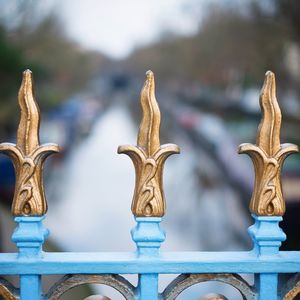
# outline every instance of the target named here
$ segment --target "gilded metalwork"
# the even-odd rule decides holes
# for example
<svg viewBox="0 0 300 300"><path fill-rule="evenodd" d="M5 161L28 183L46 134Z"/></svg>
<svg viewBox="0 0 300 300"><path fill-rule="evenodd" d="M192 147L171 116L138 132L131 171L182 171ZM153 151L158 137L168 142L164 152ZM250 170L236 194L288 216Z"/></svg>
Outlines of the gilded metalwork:
<svg viewBox="0 0 300 300"><path fill-rule="evenodd" d="M250 211L255 214L261 216L282 216L285 211L285 204L282 193L281 178L281 171L284 160L288 155L298 152L298 146L291 144L280 144L281 112L276 97L275 75L269 71L265 74L265 79L260 98L260 104L262 112L262 119L257 132L256 145L250 144L240 144L238 153L247 153L251 158L253 162L255 170L255 180L254 189L250 204Z"/></svg>
<svg viewBox="0 0 300 300"><path fill-rule="evenodd" d="M134 286L128 281L123 277L119 275L100 275L77 274L73 275L66 275L59 281L50 289L44 299L51 300L59 300L62 295L71 289L84 284L103 284L112 287L123 295L125 299L130 300L134 300Z"/></svg>
<svg viewBox="0 0 300 300"><path fill-rule="evenodd" d="M39 138L40 112L34 96L32 72L29 69L23 72L23 79L18 97L20 109L20 120L17 135L17 144L5 143L0 144L0 150L10 156L13 162L16 174L16 180L15 191L12 208L13 215L18 216L37 216L44 215L47 210L47 204L44 191L42 175L43 164L46 158L51 154L59 151L57 144L50 144L40 145Z"/></svg>
<svg viewBox="0 0 300 300"><path fill-rule="evenodd" d="M283 295L282 299L285 300L294 300L298 299L297 296L300 297L300 273L298 273L289 280L288 281L284 289L283 290Z"/></svg>
<svg viewBox="0 0 300 300"><path fill-rule="evenodd" d="M238 290L242 296L243 300L252 300L256 299L256 293L253 287L248 284L242 277L237 274L217 273L215 274L181 274L170 283L163 292L162 297L165 300L174 300L186 289L196 284L209 281L216 281L228 284L232 286ZM220 297L218 298L208 297L209 295L203 296L209 298L200 298L203 299L226 299L223 295L220 295L214 294ZM223 296L225 298L219 298Z"/></svg>
<svg viewBox="0 0 300 300"><path fill-rule="evenodd" d="M141 93L141 105L143 113L143 117L140 125L137 142L137 146L125 145L119 146L118 153L125 153L131 158L135 167L136 177L136 182L132 205L132 211L135 216L140 217L144 216L149 217L160 217L164 215L165 211L165 199L162 184L162 176L164 163L167 157L180 151L178 145L172 144L160 145L159 131L160 127L160 111L155 96L155 85L153 72L149 71L146 74L147 77Z"/></svg>
<svg viewBox="0 0 300 300"><path fill-rule="evenodd" d="M15 288L12 284L3 278L0 277L0 299L7 300L19 300L19 289Z"/></svg>

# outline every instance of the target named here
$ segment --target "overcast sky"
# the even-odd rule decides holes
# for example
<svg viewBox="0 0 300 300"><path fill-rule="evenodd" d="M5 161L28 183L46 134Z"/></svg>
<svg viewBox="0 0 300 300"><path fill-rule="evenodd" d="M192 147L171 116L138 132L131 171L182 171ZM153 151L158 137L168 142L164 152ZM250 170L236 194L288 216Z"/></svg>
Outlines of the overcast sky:
<svg viewBox="0 0 300 300"><path fill-rule="evenodd" d="M197 20L202 8L208 0L100 0L66 0L62 1L56 0L55 5L56 9L59 13L66 27L65 28L71 37L87 48L99 50L106 54L115 58L121 58L126 56L136 47L152 41L156 39L164 32L174 32L185 35L194 33L197 30L198 24Z"/></svg>
<svg viewBox="0 0 300 300"><path fill-rule="evenodd" d="M196 32L200 21L205 12L208 5L216 4L226 6L230 6L234 9L244 6L250 0L62 0L45 0L41 1L37 0L0 0L0 18L4 18L4 20L8 26L13 26L18 23L18 18L13 16L20 15L16 12L21 10L25 7L29 8L33 16L33 21L42 19L49 11L54 10L60 17L64 25L64 29L69 36L87 49L99 50L105 54L114 58L122 58L128 55L135 48L152 42L156 40L163 34L169 33L183 35L190 35Z"/></svg>

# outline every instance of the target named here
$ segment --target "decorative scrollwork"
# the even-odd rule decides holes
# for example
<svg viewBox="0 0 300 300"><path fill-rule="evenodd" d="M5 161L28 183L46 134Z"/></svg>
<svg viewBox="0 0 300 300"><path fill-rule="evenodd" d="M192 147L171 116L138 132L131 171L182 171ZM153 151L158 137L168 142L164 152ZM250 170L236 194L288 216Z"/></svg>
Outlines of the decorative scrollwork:
<svg viewBox="0 0 300 300"><path fill-rule="evenodd" d="M136 182L132 205L132 211L135 216L140 217L160 217L164 215L165 211L165 202L162 184L162 175L164 163L167 157L180 151L178 146L174 144L160 145L159 133L160 125L160 111L155 96L155 89L154 74L148 70L145 83L141 93L141 105L143 113L143 117L140 125L137 142L137 146L125 145L119 146L118 153L125 153L131 158L135 167L136 175Z"/></svg>
<svg viewBox="0 0 300 300"><path fill-rule="evenodd" d="M260 98L260 104L262 112L262 119L257 132L256 145L250 144L240 144L238 153L245 153L249 155L253 161L255 172L255 183L250 205L250 211L255 214L261 216L280 216L284 214L285 210L285 204L282 193L281 180L281 171L284 160L288 155L298 152L298 146L291 144L280 144L281 112L276 97L275 75L269 71L265 74L265 79Z"/></svg>
<svg viewBox="0 0 300 300"><path fill-rule="evenodd" d="M57 300L65 293L71 289L84 284L101 284L109 286L113 288L119 292L128 300L134 300L134 286L128 281L123 277L119 275L100 275L78 274L73 275L66 275L53 286L50 289L44 299L51 300Z"/></svg>
<svg viewBox="0 0 300 300"><path fill-rule="evenodd" d="M176 278L167 286L162 295L164 300L175 300L179 294L188 288L196 284L209 281L216 281L228 284L232 286L238 290L242 296L244 300L252 300L256 299L256 293L253 287L248 284L242 277L237 274L218 273L216 274L181 274ZM219 295L219 298L206 298L209 299L222 299L223 295Z"/></svg>
<svg viewBox="0 0 300 300"><path fill-rule="evenodd" d="M296 275L289 279L287 283L283 289L282 295L282 299L285 300L294 300L298 299L297 296L299 297L300 295L300 273L297 273Z"/></svg>
<svg viewBox="0 0 300 300"><path fill-rule="evenodd" d="M7 300L19 300L19 289L15 288L12 284L5 279L1 277L0 278L0 299Z"/></svg>
<svg viewBox="0 0 300 300"><path fill-rule="evenodd" d="M47 157L51 154L59 151L57 144L50 144L40 145L39 138L40 115L38 106L35 100L33 88L33 80L31 70L26 70L23 74L23 79L18 97L21 111L19 125L17 135L17 144L5 143L0 144L0 151L9 155L12 159L16 174L16 182L12 210L13 215L18 216L37 216L44 215L47 210L47 204L44 191L42 176L43 163Z"/></svg>

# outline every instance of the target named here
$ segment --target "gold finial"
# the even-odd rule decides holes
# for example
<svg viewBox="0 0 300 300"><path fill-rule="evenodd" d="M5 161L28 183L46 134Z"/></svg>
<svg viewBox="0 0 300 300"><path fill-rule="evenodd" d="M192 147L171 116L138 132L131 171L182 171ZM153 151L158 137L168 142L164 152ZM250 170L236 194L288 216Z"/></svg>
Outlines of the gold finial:
<svg viewBox="0 0 300 300"><path fill-rule="evenodd" d="M152 71L146 72L146 80L143 88L141 92L141 105L143 113L143 117L140 126L137 141L137 146L125 145L119 146L118 153L125 153L131 158L134 164L136 173L136 182L132 205L132 211L135 216L140 217L160 217L164 215L165 211L165 202L162 184L163 165L167 157L180 151L178 146L174 144L160 145L159 135L160 123L160 111L155 96L155 88L154 75Z"/></svg>
<svg viewBox="0 0 300 300"><path fill-rule="evenodd" d="M34 97L32 71L28 70L23 72L23 79L18 96L20 111L20 120L17 135L17 144L5 143L0 144L0 151L9 155L12 159L16 174L16 179L15 190L12 208L13 215L18 216L37 216L44 215L47 210L47 204L44 191L42 176L43 163L47 157L51 154L59 151L57 144L50 144L40 145L39 138L40 112Z"/></svg>
<svg viewBox="0 0 300 300"><path fill-rule="evenodd" d="M291 144L280 144L281 112L276 97L276 89L275 76L272 72L268 71L265 76L265 80L260 95L260 104L262 112L262 118L257 132L256 145L250 144L240 144L238 153L247 153L251 158L253 162L255 170L255 180L254 189L250 204L250 211L255 214L261 216L280 216L284 214L285 210L285 204L282 193L281 178L281 171L284 160L288 155L298 152L298 146Z"/></svg>
<svg viewBox="0 0 300 300"><path fill-rule="evenodd" d="M149 70L146 74L146 80L143 88L141 94L141 104L143 115L139 130L137 142L138 146L144 149L145 153L150 156L154 154L160 147L159 133L160 127L160 112L155 96L155 85L154 76L153 72Z"/></svg>

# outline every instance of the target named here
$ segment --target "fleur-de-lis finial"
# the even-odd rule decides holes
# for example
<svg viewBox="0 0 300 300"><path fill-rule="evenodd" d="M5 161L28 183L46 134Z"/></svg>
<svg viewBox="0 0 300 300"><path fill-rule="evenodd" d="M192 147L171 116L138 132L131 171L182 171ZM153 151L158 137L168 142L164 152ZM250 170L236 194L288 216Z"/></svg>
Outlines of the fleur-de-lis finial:
<svg viewBox="0 0 300 300"><path fill-rule="evenodd" d="M239 147L239 153L247 153L253 161L255 172L255 180L254 189L250 204L250 211L259 216L282 216L285 211L285 204L282 193L281 178L281 171L284 160L289 154L298 152L298 146L291 144L280 144L281 112L276 97L276 90L275 75L269 71L266 74L260 97L260 105L262 112L262 118L257 132L256 145L250 144L241 144Z"/></svg>
<svg viewBox="0 0 300 300"><path fill-rule="evenodd" d="M178 145L172 144L160 145L159 133L160 125L160 111L155 96L155 88L154 75L152 71L146 73L146 80L141 93L141 105L143 113L143 117L140 125L137 142L137 146L125 145L119 146L118 153L125 153L131 158L134 164L136 173L136 182L132 205L132 211L135 216L140 217L160 217L164 215L165 211L165 202L162 184L162 176L164 163L167 157L180 151Z"/></svg>
<svg viewBox="0 0 300 300"><path fill-rule="evenodd" d="M12 208L13 215L18 216L40 216L45 214L47 210L47 204L44 191L42 175L43 164L46 158L51 154L59 151L57 144L50 144L40 145L39 138L40 114L38 106L35 100L34 94L32 73L29 69L23 72L23 79L18 96L20 111L20 120L17 135L17 144L5 143L0 144L0 151L9 155L12 159L16 174L16 179L15 190Z"/></svg>

